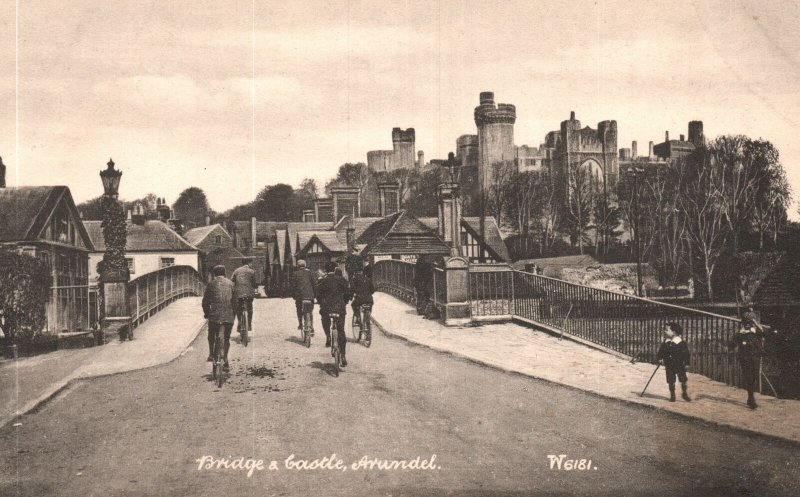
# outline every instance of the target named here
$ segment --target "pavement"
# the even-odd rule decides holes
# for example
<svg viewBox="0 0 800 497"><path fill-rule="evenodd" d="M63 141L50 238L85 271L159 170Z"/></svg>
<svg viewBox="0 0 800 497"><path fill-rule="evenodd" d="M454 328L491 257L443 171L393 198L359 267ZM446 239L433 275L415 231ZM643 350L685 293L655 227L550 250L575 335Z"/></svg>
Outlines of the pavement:
<svg viewBox="0 0 800 497"><path fill-rule="evenodd" d="M680 387L677 402L669 402L669 393L662 367L654 378L644 396L639 396L654 370L654 364L632 362L568 339L560 340L556 336L520 324L507 322L461 327L447 327L438 321L424 319L407 303L381 292L374 295L373 320L384 333L504 371L513 372L606 397L718 425L800 443L800 401L779 399L756 394L759 409L752 411L745 406L747 392L689 372L689 392L692 402L680 401Z"/></svg>
<svg viewBox="0 0 800 497"><path fill-rule="evenodd" d="M187 297L174 302L135 329L134 340L121 342L116 340L99 347L79 349L62 350L36 356L0 362L0 427L37 408L66 388L74 381L143 369L169 362L180 356L192 342L205 324L199 297Z"/></svg>

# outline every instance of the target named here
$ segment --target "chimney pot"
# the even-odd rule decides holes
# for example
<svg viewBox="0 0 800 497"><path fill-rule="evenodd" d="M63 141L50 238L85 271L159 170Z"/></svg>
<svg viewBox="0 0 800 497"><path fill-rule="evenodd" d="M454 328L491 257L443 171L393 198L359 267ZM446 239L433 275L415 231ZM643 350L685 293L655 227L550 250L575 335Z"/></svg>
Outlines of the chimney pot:
<svg viewBox="0 0 800 497"><path fill-rule="evenodd" d="M570 114L570 120L575 120L575 111L571 111Z"/></svg>
<svg viewBox="0 0 800 497"><path fill-rule="evenodd" d="M685 136L684 134L680 134L680 141L685 141Z"/></svg>
<svg viewBox="0 0 800 497"><path fill-rule="evenodd" d="M669 130L665 131L665 141L668 142L669 140L669 131L667 131Z"/></svg>

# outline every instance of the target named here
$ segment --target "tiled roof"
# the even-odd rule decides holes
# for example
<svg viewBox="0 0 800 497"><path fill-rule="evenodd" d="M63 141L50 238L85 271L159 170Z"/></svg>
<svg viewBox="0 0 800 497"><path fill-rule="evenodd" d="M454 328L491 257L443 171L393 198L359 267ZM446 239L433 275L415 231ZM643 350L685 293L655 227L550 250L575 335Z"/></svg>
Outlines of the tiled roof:
<svg viewBox="0 0 800 497"><path fill-rule="evenodd" d="M323 231L332 229L334 223L328 222L289 222L286 227L288 234L290 245L291 254L296 254L299 249L297 246L297 233L301 231Z"/></svg>
<svg viewBox="0 0 800 497"><path fill-rule="evenodd" d="M346 252L347 250L346 242L343 242L339 235L334 231L302 231L297 233L298 241L298 247L295 253L296 253L305 248L313 238L318 239L330 252Z"/></svg>
<svg viewBox="0 0 800 497"><path fill-rule="evenodd" d="M144 225L129 223L127 231L126 251L130 252L161 251L197 251L198 249L186 241L166 224L156 220L147 220ZM105 243L102 232L101 221L84 221L83 223L94 245L96 251L101 252L105 251Z"/></svg>
<svg viewBox="0 0 800 497"><path fill-rule="evenodd" d="M366 246L361 253L378 254L449 254L449 247L439 238L437 234L412 215L404 211L400 211L375 222L358 237L355 243Z"/></svg>
<svg viewBox="0 0 800 497"><path fill-rule="evenodd" d="M358 239L363 233L367 229L374 223L382 219L381 217L355 217L353 224L355 238ZM345 232L352 218L352 215L344 215L333 229L338 232Z"/></svg>
<svg viewBox="0 0 800 497"><path fill-rule="evenodd" d="M493 256L507 262L511 261L511 257L495 219L492 217L485 217L484 230L485 242L490 252L493 252ZM480 233L480 217L463 217L462 222L466 224L478 237ZM438 231L438 217L427 217L418 219L431 230Z"/></svg>
<svg viewBox="0 0 800 497"><path fill-rule="evenodd" d="M208 236L218 227L227 233L223 227L219 224L215 224L191 229L187 231L183 234L183 238L192 245L196 246L199 244Z"/></svg>
<svg viewBox="0 0 800 497"><path fill-rule="evenodd" d="M277 247L277 255L280 266L283 267L285 258L285 252L287 232L286 230L277 230L276 233L276 240L275 244Z"/></svg>
<svg viewBox="0 0 800 497"><path fill-rule="evenodd" d="M755 293L754 300L757 305L762 306L800 305L800 270L800 256L793 253L786 253L778 262L761 283Z"/></svg>
<svg viewBox="0 0 800 497"><path fill-rule="evenodd" d="M0 188L0 241L19 241L36 239L43 230L50 216L59 203L63 198L76 223L79 234L89 249L91 249L91 239L81 225L80 216L75 205L68 187L64 186L35 186L31 187L20 187Z"/></svg>

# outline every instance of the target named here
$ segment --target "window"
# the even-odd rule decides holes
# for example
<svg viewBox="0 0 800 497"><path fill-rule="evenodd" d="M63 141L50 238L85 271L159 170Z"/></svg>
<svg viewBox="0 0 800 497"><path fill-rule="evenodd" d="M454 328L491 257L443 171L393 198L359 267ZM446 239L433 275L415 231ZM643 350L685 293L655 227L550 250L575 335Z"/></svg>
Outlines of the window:
<svg viewBox="0 0 800 497"><path fill-rule="evenodd" d="M164 268L168 267L173 266L175 265L175 261L174 257L162 257L160 260L160 268Z"/></svg>
<svg viewBox="0 0 800 497"><path fill-rule="evenodd" d="M220 235L216 235L215 238L215 243L217 244L221 244L222 242L222 236Z"/></svg>
<svg viewBox="0 0 800 497"><path fill-rule="evenodd" d="M126 258L126 261L128 269L130 274L135 274L135 263L133 258ZM163 260L162 258L162 264L163 262L164 258Z"/></svg>

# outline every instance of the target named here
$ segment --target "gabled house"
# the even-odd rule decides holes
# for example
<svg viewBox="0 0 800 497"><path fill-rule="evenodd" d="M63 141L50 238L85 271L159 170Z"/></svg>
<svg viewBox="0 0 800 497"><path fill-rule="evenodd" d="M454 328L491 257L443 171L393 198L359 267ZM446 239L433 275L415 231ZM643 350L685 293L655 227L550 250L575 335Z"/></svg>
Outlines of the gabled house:
<svg viewBox="0 0 800 497"><path fill-rule="evenodd" d="M127 225L126 254L131 280L166 267L178 265L189 266L197 270L199 269L199 250L184 239L164 222L156 220L146 220L134 217ZM94 245L94 249L89 256L89 281L92 286L96 286L99 282L99 275L97 271L97 265L102 259L106 248L101 225L101 221L84 221L83 223Z"/></svg>
<svg viewBox="0 0 800 497"><path fill-rule="evenodd" d="M185 232L183 236L186 241L200 251L200 272L203 279L208 279L212 268L217 265L225 266L227 275L230 276L234 270L240 266L245 256L240 251L233 247L233 240L231 236L220 223L191 229Z"/></svg>
<svg viewBox="0 0 800 497"><path fill-rule="evenodd" d="M346 242L336 231L301 231L297 233L297 251L295 255L295 260L305 259L308 266L312 271L323 270L326 263L331 260L338 259L346 255L348 251Z"/></svg>
<svg viewBox="0 0 800 497"><path fill-rule="evenodd" d="M419 255L442 257L450 255L450 248L435 231L405 210L402 210L373 223L355 240L355 246L360 247L359 254L367 258L372 262L384 259L397 259L414 262Z"/></svg>
<svg viewBox="0 0 800 497"><path fill-rule="evenodd" d="M93 242L85 229L68 187L64 186L37 186L32 187L0 188L0 248L38 257L49 265L52 276L50 300L46 307L47 323L45 331L52 333L85 330L89 328L89 253L95 249Z"/></svg>

